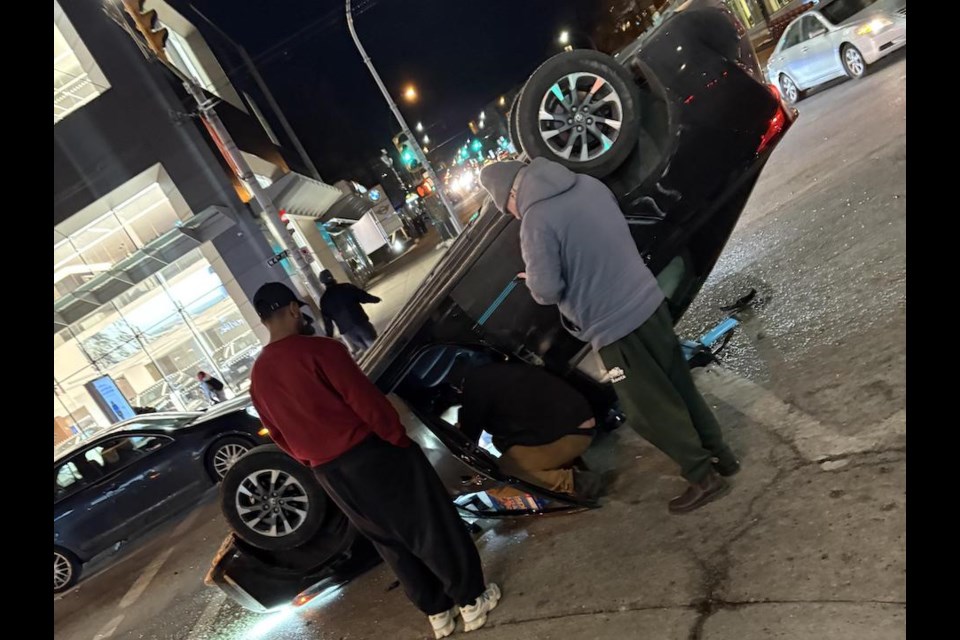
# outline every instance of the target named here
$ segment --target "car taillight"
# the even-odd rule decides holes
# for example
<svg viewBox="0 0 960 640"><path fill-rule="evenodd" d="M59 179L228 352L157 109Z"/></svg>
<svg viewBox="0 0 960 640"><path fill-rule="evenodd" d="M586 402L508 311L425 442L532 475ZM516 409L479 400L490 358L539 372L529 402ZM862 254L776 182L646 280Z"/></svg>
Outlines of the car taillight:
<svg viewBox="0 0 960 640"><path fill-rule="evenodd" d="M788 121L792 122L795 116L795 112L792 114L790 108L786 106L777 87L771 84L767 86L776 99L777 108L775 113L768 123L766 130L762 135L756 151L757 154L762 153L783 131Z"/></svg>

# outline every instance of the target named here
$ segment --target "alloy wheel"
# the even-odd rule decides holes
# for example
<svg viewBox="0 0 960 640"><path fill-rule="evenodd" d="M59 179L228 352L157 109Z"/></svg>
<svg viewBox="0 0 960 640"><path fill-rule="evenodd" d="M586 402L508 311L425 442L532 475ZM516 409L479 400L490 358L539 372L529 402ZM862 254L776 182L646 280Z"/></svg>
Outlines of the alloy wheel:
<svg viewBox="0 0 960 640"><path fill-rule="evenodd" d="M264 469L250 474L242 480L238 488L235 499L237 512L244 524L255 532L268 537L280 537L288 535L299 528L304 522L310 506L306 491L302 484L288 473L275 469Z"/></svg>
<svg viewBox="0 0 960 640"><path fill-rule="evenodd" d="M249 451L250 447L240 443L232 442L221 445L215 452L212 459L212 463L214 470L218 477L222 480L231 467L245 454Z"/></svg>
<svg viewBox="0 0 960 640"><path fill-rule="evenodd" d="M865 63L861 53L856 48L848 47L844 53L844 59L848 69L854 77L859 77L863 75L865 68Z"/></svg>
<svg viewBox="0 0 960 640"><path fill-rule="evenodd" d="M781 76L781 88L785 96L790 103L794 103L797 102L799 92L797 87L793 81L787 76Z"/></svg>
<svg viewBox="0 0 960 640"><path fill-rule="evenodd" d="M57 591L69 584L73 576L73 568L69 559L61 553L54 551L54 591Z"/></svg>
<svg viewBox="0 0 960 640"><path fill-rule="evenodd" d="M566 160L576 162L588 162L606 153L613 145L619 136L623 121L623 110L621 98L611 84L595 73L578 72L565 75L552 85L541 100L538 119L540 136L553 153Z"/></svg>

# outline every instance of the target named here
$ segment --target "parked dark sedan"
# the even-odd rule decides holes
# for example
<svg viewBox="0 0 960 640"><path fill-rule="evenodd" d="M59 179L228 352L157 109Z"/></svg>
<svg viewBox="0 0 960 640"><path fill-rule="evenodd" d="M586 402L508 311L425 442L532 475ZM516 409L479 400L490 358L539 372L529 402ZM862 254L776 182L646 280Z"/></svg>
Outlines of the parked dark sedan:
<svg viewBox="0 0 960 640"><path fill-rule="evenodd" d="M682 316L713 269L770 155L797 115L765 81L746 32L726 6L717 0L690 0L679 5L658 28L613 59L596 51L573 51L550 58L530 76L513 109L510 123L518 144L529 157L547 157L604 180L617 197L635 242L666 294L674 321ZM456 241L360 362L366 374L395 402L410 436L423 448L460 508L479 516L525 515L592 506L523 482L500 471L495 456L461 434L447 416L456 396L447 378L455 362L516 361L541 366L566 379L588 397L600 421L615 413L615 396L609 384L588 377L577 367L591 349L564 330L557 309L536 304L516 274L524 269L518 239L519 221L487 208ZM256 611L310 598L356 550L355 533L317 485L309 471L270 445L250 452L228 473L221 490L222 508L234 531L217 556L207 578L243 605ZM506 483L525 490L532 498L506 510L483 492Z"/></svg>
<svg viewBox="0 0 960 640"><path fill-rule="evenodd" d="M146 414L118 424L95 437L55 456L54 467L54 593L65 591L77 581L83 564L120 542L144 532L174 513L197 502L200 496L223 478L229 469L244 453L268 440L267 433L257 418L249 412L249 399L241 398L220 405L204 413L164 413Z"/></svg>

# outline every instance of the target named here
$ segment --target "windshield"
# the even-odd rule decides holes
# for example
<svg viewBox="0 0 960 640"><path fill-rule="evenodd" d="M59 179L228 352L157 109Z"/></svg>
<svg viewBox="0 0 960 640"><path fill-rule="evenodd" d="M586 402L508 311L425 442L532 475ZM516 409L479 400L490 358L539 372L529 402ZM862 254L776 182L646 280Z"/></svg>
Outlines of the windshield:
<svg viewBox="0 0 960 640"><path fill-rule="evenodd" d="M821 14L834 24L842 23L872 5L875 4L876 0L836 0L820 9Z"/></svg>

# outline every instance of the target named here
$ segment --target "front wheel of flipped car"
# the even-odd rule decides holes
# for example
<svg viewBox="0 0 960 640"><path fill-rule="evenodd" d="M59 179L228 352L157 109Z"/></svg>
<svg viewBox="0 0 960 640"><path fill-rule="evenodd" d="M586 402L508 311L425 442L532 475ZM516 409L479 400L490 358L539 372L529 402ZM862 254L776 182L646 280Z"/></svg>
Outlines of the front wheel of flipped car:
<svg viewBox="0 0 960 640"><path fill-rule="evenodd" d="M321 527L327 510L327 497L310 469L300 464L271 444L253 450L237 461L226 474L221 484L221 507L225 517L236 535L254 547L269 551L293 549L311 540Z"/></svg>
<svg viewBox="0 0 960 640"><path fill-rule="evenodd" d="M618 168L636 147L640 128L639 89L631 73L609 56L593 50L575 50L556 55L548 60L532 74L521 93L517 107L518 134L524 150L530 158L544 157L562 164L573 171L603 178Z"/></svg>

